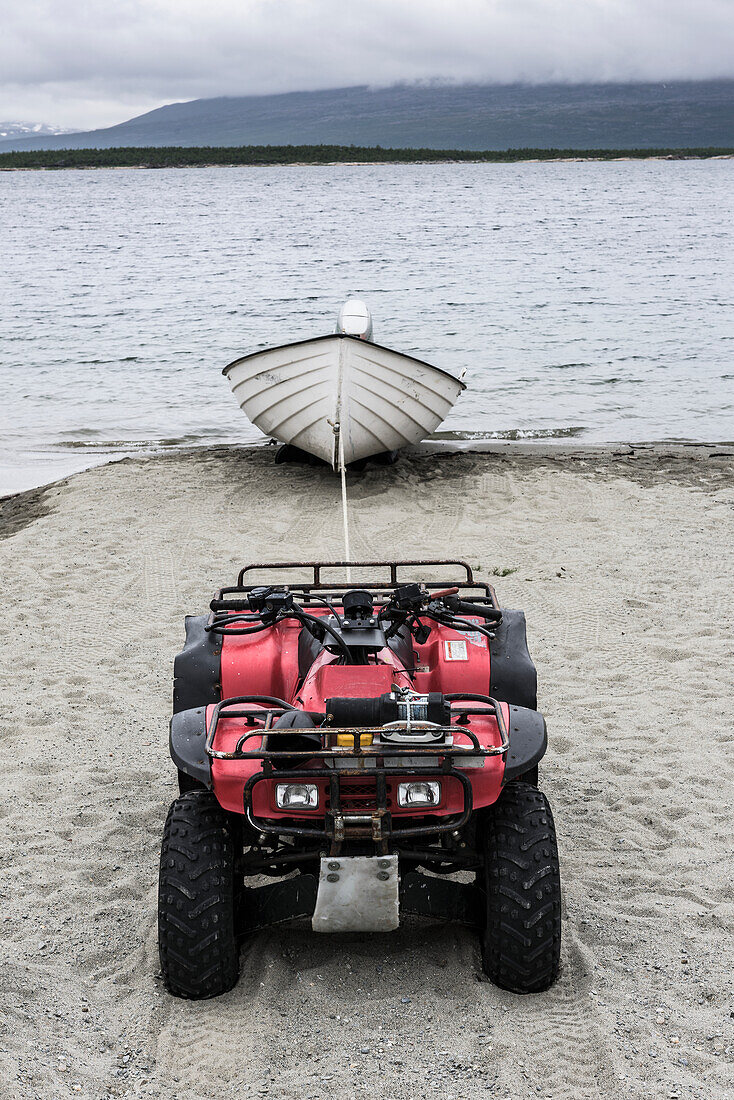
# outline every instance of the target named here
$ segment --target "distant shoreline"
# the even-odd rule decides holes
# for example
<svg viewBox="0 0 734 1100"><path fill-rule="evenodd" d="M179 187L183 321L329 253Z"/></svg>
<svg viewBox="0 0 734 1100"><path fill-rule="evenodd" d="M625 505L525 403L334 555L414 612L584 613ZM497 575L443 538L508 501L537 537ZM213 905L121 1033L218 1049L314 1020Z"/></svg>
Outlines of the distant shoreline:
<svg viewBox="0 0 734 1100"><path fill-rule="evenodd" d="M510 149L503 151L486 151L340 146L325 145L291 146L185 147L177 146L23 151L0 153L0 171L93 169L114 168L151 169L197 167L350 166L362 166L376 164L396 164L485 163L490 164L546 162L598 162L644 160L673 160L734 159L734 148L566 149Z"/></svg>

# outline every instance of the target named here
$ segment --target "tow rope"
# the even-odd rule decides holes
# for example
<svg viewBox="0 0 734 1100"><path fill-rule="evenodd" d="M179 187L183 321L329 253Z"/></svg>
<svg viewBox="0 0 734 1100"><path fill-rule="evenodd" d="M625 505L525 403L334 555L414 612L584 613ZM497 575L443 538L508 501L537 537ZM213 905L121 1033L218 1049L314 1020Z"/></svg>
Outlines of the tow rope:
<svg viewBox="0 0 734 1100"><path fill-rule="evenodd" d="M351 559L349 532L347 487L347 476L342 435L338 423L335 428L338 438L338 462L341 484L342 515L344 546L346 566L346 581L351 584L351 571L349 563Z"/></svg>

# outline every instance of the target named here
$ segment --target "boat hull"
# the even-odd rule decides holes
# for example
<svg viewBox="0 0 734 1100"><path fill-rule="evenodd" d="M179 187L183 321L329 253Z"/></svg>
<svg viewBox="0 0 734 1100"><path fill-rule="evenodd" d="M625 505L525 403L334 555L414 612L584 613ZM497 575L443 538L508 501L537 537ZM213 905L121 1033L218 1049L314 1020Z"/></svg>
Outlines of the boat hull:
<svg viewBox="0 0 734 1100"><path fill-rule="evenodd" d="M239 358L223 369L237 400L250 421L267 435L312 454L335 467L418 442L437 429L465 387L459 379L423 361L341 333L278 347Z"/></svg>

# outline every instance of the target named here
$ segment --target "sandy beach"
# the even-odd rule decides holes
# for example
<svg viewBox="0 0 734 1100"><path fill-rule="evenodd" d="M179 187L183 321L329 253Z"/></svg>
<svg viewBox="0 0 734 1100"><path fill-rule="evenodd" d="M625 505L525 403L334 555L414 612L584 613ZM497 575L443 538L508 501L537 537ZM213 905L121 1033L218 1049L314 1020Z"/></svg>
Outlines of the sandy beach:
<svg viewBox="0 0 734 1100"><path fill-rule="evenodd" d="M117 462L1 502L0 555L6 626L3 650L3 974L0 1019L0 1095L9 1099L161 1097L191 1100L225 1097L319 1098L568 1100L724 1100L734 1095L732 1059L732 631L734 615L734 447L568 449L499 444L485 453L418 453L349 478L353 557L464 557L495 583L503 605L525 608L550 742L540 779L556 814L565 890L562 978L547 994L522 999L480 980L478 943L468 930L412 919L393 935L318 937L303 923L256 936L244 952L239 986L221 999L193 1004L170 999L160 981L156 939L157 866L163 821L177 788L167 745L173 658L183 640L183 614L203 611L213 590L251 561L342 557L338 480L328 470L274 465L272 449L220 448Z"/></svg>
<svg viewBox="0 0 734 1100"><path fill-rule="evenodd" d="M532 164L605 163L647 161L716 160L734 160L734 154L727 152L700 152L696 150L681 149L676 152L611 156L607 155L587 155L548 157L519 156L515 159L505 160L478 157L458 160L441 159L401 160L383 160L311 161L297 160L277 162L279 168L300 168L369 167L375 164L422 166L434 164ZM258 168L268 168L273 166L271 162L265 161L243 164L237 161L227 162L223 161L180 163L161 165L142 162L133 164L60 164L7 166L0 159L0 172L51 171L113 171L128 170L139 171L162 167L180 167L209 169L220 167L235 168L239 167Z"/></svg>

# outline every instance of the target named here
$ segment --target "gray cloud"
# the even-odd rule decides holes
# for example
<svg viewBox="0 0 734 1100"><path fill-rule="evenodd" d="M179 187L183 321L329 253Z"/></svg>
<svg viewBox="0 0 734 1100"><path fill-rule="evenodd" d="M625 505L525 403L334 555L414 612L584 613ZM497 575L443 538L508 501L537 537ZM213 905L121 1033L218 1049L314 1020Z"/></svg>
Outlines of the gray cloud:
<svg viewBox="0 0 734 1100"><path fill-rule="evenodd" d="M16 0L14 9L0 14L0 119L21 118L87 127L110 124L167 102L204 96L248 94L419 80L503 82L668 80L734 76L734 19L730 0L457 0L361 0L126 0L93 4L73 0Z"/></svg>

